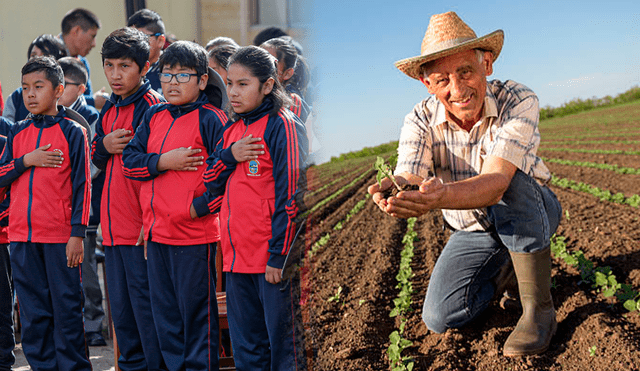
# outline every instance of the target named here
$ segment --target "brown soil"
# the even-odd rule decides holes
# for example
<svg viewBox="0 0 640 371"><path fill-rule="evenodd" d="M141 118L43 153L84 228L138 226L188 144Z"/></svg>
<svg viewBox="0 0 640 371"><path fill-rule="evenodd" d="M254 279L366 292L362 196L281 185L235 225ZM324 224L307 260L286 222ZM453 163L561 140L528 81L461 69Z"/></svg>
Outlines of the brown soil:
<svg viewBox="0 0 640 371"><path fill-rule="evenodd" d="M614 299L606 298L589 286L580 282L579 272L558 259L553 260L554 303L557 310L558 330L548 351L538 356L507 358L502 356L502 346L518 320L520 313L504 311L495 303L470 326L438 335L428 330L419 317L432 269L448 237L448 232L443 231L441 214L434 211L421 216L415 226L418 233L413 261L413 303L404 334L413 344L402 353L415 361L416 370L640 370L640 316L638 312L628 312ZM305 262L306 275L304 280L306 292L304 304L308 329L307 340L312 368L316 370L388 370L390 365L385 351L389 345L389 334L399 326L395 319L389 317L397 293L395 277L400 259L401 240L406 230L406 222L386 215L371 201L340 230L332 229L366 194L366 187L376 181L372 171L370 175L321 210L312 219L309 246L320 237L330 233L330 241ZM630 284L636 292L640 290L640 210L629 206L603 202L589 195L553 187L565 211L557 234L566 237L567 248L571 251L580 250L598 266L610 266L619 282ZM638 176L620 175L609 171L550 164L551 170L559 176L592 184L604 189L632 194L638 194ZM575 160L598 162L595 155L565 154ZM618 163L618 156L604 156L601 161L638 168L639 164ZM351 179L331 187L334 191L348 183ZM545 156L559 158L559 152L548 152ZM328 301L337 294L339 286L341 290L339 300ZM555 134L571 134L573 129L563 133L555 129ZM630 144L623 149L637 150Z"/></svg>

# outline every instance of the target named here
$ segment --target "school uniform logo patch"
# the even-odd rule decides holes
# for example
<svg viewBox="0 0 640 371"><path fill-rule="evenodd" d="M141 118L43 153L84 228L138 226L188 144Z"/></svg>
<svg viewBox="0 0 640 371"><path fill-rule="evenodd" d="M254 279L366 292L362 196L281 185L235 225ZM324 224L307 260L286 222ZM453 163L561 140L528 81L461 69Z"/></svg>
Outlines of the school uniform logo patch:
<svg viewBox="0 0 640 371"><path fill-rule="evenodd" d="M260 162L257 160L251 160L249 163L249 173L246 175L251 176L260 176Z"/></svg>

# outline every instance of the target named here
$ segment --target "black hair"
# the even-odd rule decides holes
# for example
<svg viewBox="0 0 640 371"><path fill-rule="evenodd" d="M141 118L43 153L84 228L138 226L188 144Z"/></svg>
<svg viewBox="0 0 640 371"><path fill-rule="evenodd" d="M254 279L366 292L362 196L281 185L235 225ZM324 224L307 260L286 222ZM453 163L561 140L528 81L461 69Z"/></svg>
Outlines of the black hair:
<svg viewBox="0 0 640 371"><path fill-rule="evenodd" d="M286 70L290 68L294 69L294 73L292 77L283 84L286 86L290 85L304 95L309 81L309 69L303 57L299 55L296 47L292 42L291 38L280 37L268 40L261 45L261 47L265 48L269 47L275 49L277 60L278 58L278 63L283 63L284 67L283 70Z"/></svg>
<svg viewBox="0 0 640 371"><path fill-rule="evenodd" d="M229 37L220 36L212 39L206 44L205 49L209 52L214 48L225 45L230 45L236 48L236 49L239 48L239 44L236 41Z"/></svg>
<svg viewBox="0 0 640 371"><path fill-rule="evenodd" d="M268 27L257 34L253 41L253 45L258 46L270 39L289 35L281 29L277 27Z"/></svg>
<svg viewBox="0 0 640 371"><path fill-rule="evenodd" d="M99 29L101 26L100 22L97 16L92 12L86 9L82 8L75 8L70 11L63 17L61 25L61 30L63 35L68 34L76 25L80 25L81 29L84 31L94 28Z"/></svg>
<svg viewBox="0 0 640 371"><path fill-rule="evenodd" d="M72 79L76 82L83 84L86 84L88 79L88 74L85 65L78 58L72 57L64 57L60 59L59 58L58 63L61 67L63 71L64 76Z"/></svg>
<svg viewBox="0 0 640 371"><path fill-rule="evenodd" d="M260 88L271 77L274 81L273 89L267 96L273 101L274 107L270 114L275 114L283 107L287 108L291 106L291 99L278 80L277 71L277 61L271 54L264 49L256 46L248 46L240 48L230 57L228 67L234 64L238 64L246 68L252 76L256 77L260 83ZM230 107L229 112L229 116L233 121L237 120L237 115Z"/></svg>
<svg viewBox="0 0 640 371"><path fill-rule="evenodd" d="M68 52L63 42L58 38L53 35L48 34L44 34L37 37L33 40L28 48L28 52L27 57L30 58L32 51L34 47L38 47L46 56L50 56L57 60L58 59L67 56Z"/></svg>
<svg viewBox="0 0 640 371"><path fill-rule="evenodd" d="M199 82L200 77L208 73L208 59L207 54L204 48L195 42L181 40L173 43L164 51L159 60L160 72L166 66L172 68L178 65L187 68L192 68L196 71Z"/></svg>
<svg viewBox="0 0 640 371"><path fill-rule="evenodd" d="M49 56L39 56L30 59L22 68L21 72L23 76L30 73L43 71L45 73L46 79L50 81L54 89L59 85L64 83L64 77L62 69L55 59Z"/></svg>
<svg viewBox="0 0 640 371"><path fill-rule="evenodd" d="M129 27L125 27L114 31L105 39L101 51L103 64L106 59L122 59L127 58L133 60L139 67L139 72L143 69L149 59L150 49L148 38L143 32Z"/></svg>
<svg viewBox="0 0 640 371"><path fill-rule="evenodd" d="M127 27L134 27L139 29L144 28L153 33L160 33L165 34L165 26L163 21L159 14L154 11L144 8L146 9L141 9L134 13L128 20Z"/></svg>
<svg viewBox="0 0 640 371"><path fill-rule="evenodd" d="M239 47L228 44L224 45L218 46L210 50L208 54L208 58L216 61L223 69L227 70L228 66L229 59L239 48Z"/></svg>

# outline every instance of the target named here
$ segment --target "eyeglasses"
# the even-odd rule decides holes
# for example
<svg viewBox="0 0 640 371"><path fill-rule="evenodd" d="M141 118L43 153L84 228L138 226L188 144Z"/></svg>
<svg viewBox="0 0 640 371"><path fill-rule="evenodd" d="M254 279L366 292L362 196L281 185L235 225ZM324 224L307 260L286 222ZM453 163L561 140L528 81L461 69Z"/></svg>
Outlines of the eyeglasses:
<svg viewBox="0 0 640 371"><path fill-rule="evenodd" d="M198 74L182 73L175 74L165 73L161 73L160 72L159 77L160 82L166 83L170 83L172 80L174 76L175 76L178 83L186 83L190 81L191 76L198 76Z"/></svg>
<svg viewBox="0 0 640 371"><path fill-rule="evenodd" d="M145 33L146 36L151 37L157 37L163 35L163 33L159 32L158 33L152 34L147 34Z"/></svg>

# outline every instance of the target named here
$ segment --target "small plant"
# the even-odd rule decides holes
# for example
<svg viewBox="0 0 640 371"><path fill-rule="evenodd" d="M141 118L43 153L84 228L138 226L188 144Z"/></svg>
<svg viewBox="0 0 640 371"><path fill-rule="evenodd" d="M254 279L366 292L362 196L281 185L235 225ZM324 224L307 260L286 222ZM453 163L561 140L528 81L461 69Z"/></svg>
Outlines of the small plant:
<svg viewBox="0 0 640 371"><path fill-rule="evenodd" d="M364 299L360 299L358 303L358 306L362 306L362 304L363 304L367 301Z"/></svg>
<svg viewBox="0 0 640 371"><path fill-rule="evenodd" d="M374 165L374 169L378 170L376 177L379 186L385 177L390 179L399 192L402 189L395 180L391 168L385 161L383 157L377 155L377 159Z"/></svg>
<svg viewBox="0 0 640 371"><path fill-rule="evenodd" d="M342 291L342 286L339 286L335 295L331 296L328 300L327 298L327 302L331 302L336 301L334 302L339 302Z"/></svg>
<svg viewBox="0 0 640 371"><path fill-rule="evenodd" d="M568 210L565 210L565 216L567 221L571 220L570 219L570 215Z"/></svg>
<svg viewBox="0 0 640 371"><path fill-rule="evenodd" d="M404 349L412 345L412 342L408 340L401 337L400 332L396 330L390 334L390 345L387 352L389 358L392 371L409 371L413 370L414 362L407 356L402 356L401 354Z"/></svg>
<svg viewBox="0 0 640 371"><path fill-rule="evenodd" d="M589 348L589 355L592 357L594 357L596 354L597 347L595 345Z"/></svg>

